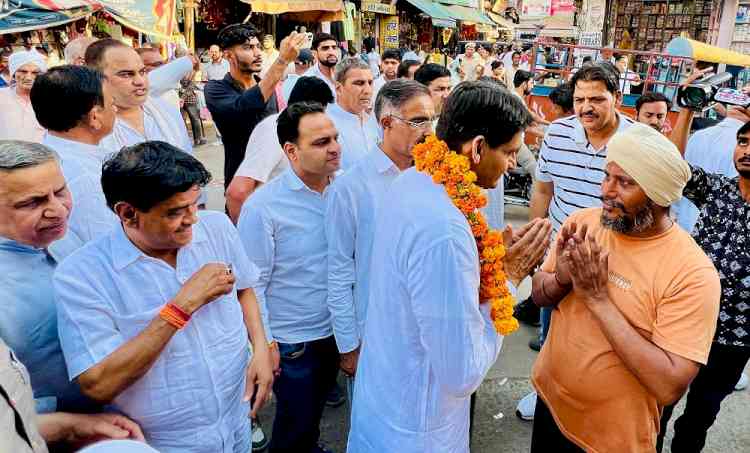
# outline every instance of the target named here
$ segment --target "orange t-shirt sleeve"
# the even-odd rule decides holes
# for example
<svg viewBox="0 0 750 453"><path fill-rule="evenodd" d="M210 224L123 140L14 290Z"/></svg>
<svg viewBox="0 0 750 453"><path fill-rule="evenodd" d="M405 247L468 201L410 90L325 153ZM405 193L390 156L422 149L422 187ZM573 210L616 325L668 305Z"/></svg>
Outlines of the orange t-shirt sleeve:
<svg viewBox="0 0 750 453"><path fill-rule="evenodd" d="M719 309L721 290L718 274L712 265L700 263L699 265L685 266L685 272L680 272L680 277L669 286L664 298L656 306L656 319L653 327L652 340L654 344L665 350L701 364L706 364L716 327Z"/></svg>

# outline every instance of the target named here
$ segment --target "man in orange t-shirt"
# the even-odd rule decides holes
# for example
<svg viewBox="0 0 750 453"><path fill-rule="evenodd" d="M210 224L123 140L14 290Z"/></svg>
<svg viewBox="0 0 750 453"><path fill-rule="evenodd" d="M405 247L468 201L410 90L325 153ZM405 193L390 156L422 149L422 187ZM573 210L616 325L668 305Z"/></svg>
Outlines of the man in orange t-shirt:
<svg viewBox="0 0 750 453"><path fill-rule="evenodd" d="M635 453L654 451L661 407L678 400L707 359L716 325L720 294L719 277L711 262L690 236L669 218L669 205L678 199L691 173L671 142L656 131L644 125L635 125L614 136L608 145L607 164L602 189L603 208L581 209L567 219L557 239L557 245L533 280L533 299L538 305L556 307L549 334L533 370L532 381L539 395L535 414L531 452L572 451Z"/></svg>

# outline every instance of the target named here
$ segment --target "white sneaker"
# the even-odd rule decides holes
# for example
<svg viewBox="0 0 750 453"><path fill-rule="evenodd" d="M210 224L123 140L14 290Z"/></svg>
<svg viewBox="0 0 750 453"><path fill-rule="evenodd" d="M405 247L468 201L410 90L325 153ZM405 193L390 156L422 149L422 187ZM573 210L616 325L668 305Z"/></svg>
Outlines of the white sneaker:
<svg viewBox="0 0 750 453"><path fill-rule="evenodd" d="M740 391L746 389L748 386L749 379L747 374L743 372L740 378L734 387L735 391Z"/></svg>
<svg viewBox="0 0 750 453"><path fill-rule="evenodd" d="M533 421L537 399L537 393L533 391L522 398L519 402L517 406L516 414L521 420L528 421Z"/></svg>

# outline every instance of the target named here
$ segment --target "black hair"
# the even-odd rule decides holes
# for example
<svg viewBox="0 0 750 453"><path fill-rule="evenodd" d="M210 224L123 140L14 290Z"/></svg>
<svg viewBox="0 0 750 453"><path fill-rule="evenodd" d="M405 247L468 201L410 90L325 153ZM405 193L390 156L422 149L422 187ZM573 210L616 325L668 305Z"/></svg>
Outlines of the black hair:
<svg viewBox="0 0 750 453"><path fill-rule="evenodd" d="M439 78L446 77L450 77L450 71L445 67L441 65L433 63L428 63L423 65L415 72L414 79L427 87L433 81Z"/></svg>
<svg viewBox="0 0 750 453"><path fill-rule="evenodd" d="M750 122L745 122L742 127L738 130L737 134L737 138L739 138L741 134L742 135L746 135L750 133Z"/></svg>
<svg viewBox="0 0 750 453"><path fill-rule="evenodd" d="M445 141L451 150L459 150L463 144L480 135L484 136L488 145L493 148L509 142L519 132L523 130L532 123L532 118L528 110L520 99L498 85L480 81L460 83L446 100L436 128L436 133L438 138Z"/></svg>
<svg viewBox="0 0 750 453"><path fill-rule="evenodd" d="M491 69L494 70L501 66L504 67L504 62L500 60L493 60L491 64Z"/></svg>
<svg viewBox="0 0 750 453"><path fill-rule="evenodd" d="M619 72L610 62L598 62L600 63L591 64L586 66L582 66L573 76L570 83L574 91L578 81L592 82L599 81L605 84L606 88L610 93L615 94L620 91L619 84Z"/></svg>
<svg viewBox="0 0 750 453"><path fill-rule="evenodd" d="M582 65L585 64L593 62L593 59L591 55L587 55L583 57L582 61Z"/></svg>
<svg viewBox="0 0 750 453"><path fill-rule="evenodd" d="M332 35L328 33L319 33L315 35L313 40L311 44L311 50L317 50L320 44L326 41L334 41L338 45L336 38Z"/></svg>
<svg viewBox="0 0 750 453"><path fill-rule="evenodd" d="M651 103L662 102L666 103L667 107L667 111L671 110L672 106L672 102L664 94L656 92L650 92L640 96L637 100L635 106L636 113L640 112L641 107L645 104Z"/></svg>
<svg viewBox="0 0 750 453"><path fill-rule="evenodd" d="M529 71L519 69L515 73L513 82L515 88L520 87L524 83L528 81L533 79L533 74Z"/></svg>
<svg viewBox="0 0 750 453"><path fill-rule="evenodd" d="M244 44L254 38L258 39L259 33L257 29L252 24L239 23L226 26L218 33L216 41L221 50L225 50L238 45Z"/></svg>
<svg viewBox="0 0 750 453"><path fill-rule="evenodd" d="M40 125L46 129L57 132L66 132L78 125L95 106L104 107L104 100L102 87L103 75L97 70L82 66L65 65L52 68L47 72L39 75L36 79L30 93L30 99L36 118Z"/></svg>
<svg viewBox="0 0 750 453"><path fill-rule="evenodd" d="M570 81L557 86L550 92L549 97L550 101L561 108L565 112L571 112L574 110L573 91Z"/></svg>
<svg viewBox="0 0 750 453"><path fill-rule="evenodd" d="M104 163L101 176L102 187L108 206L113 210L117 203L125 201L140 211L146 212L158 204L179 193L184 192L195 186L203 187L211 181L211 176L202 163L191 155L166 142L158 141L146 141L136 145L124 147L116 154Z"/></svg>
<svg viewBox="0 0 750 453"><path fill-rule="evenodd" d="M518 51L514 51L511 56L512 57L517 56L521 57L522 53Z"/></svg>
<svg viewBox="0 0 750 453"><path fill-rule="evenodd" d="M416 60L404 60L399 64L397 72L397 77L404 78L408 77L408 73L410 68L414 66L419 66L422 64Z"/></svg>
<svg viewBox="0 0 750 453"><path fill-rule="evenodd" d="M289 96L288 105L301 102L314 102L326 106L334 102L334 98L330 88L322 79L312 76L303 76L298 78Z"/></svg>
<svg viewBox="0 0 750 453"><path fill-rule="evenodd" d="M382 53L381 60L383 61L387 59L392 59L396 60L400 62L401 60L401 55L398 49L387 49Z"/></svg>
<svg viewBox="0 0 750 453"><path fill-rule="evenodd" d="M279 142L282 147L288 142L295 143L299 137L299 124L301 120L305 115L325 112L323 105L315 102L299 102L291 104L278 115L277 122L277 134Z"/></svg>
<svg viewBox="0 0 750 453"><path fill-rule="evenodd" d="M477 80L489 83L494 84L503 88L503 89L507 89L507 88L504 82L491 76L481 76L481 77L477 79Z"/></svg>
<svg viewBox="0 0 750 453"><path fill-rule="evenodd" d="M119 40L108 38L104 38L96 41L90 44L86 49L84 57L85 65L99 70L103 70L104 57L107 51L112 48L131 48Z"/></svg>

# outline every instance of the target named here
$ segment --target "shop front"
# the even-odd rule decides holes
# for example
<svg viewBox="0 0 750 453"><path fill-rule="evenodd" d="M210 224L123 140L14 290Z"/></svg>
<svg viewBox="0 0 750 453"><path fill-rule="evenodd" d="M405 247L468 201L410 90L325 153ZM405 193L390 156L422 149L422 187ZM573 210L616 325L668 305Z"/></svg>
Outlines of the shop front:
<svg viewBox="0 0 750 453"><path fill-rule="evenodd" d="M451 12L444 6L430 0L408 0L399 4L400 34L399 43L400 47L419 48L428 52L433 49L441 49L449 46L449 42L456 41L455 33L449 32L457 27L457 23Z"/></svg>

